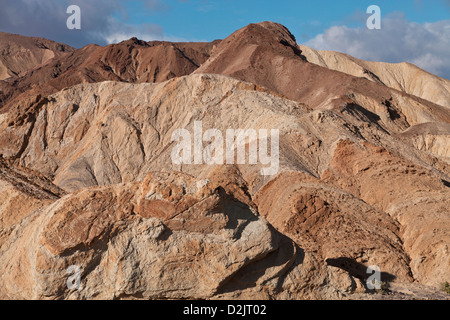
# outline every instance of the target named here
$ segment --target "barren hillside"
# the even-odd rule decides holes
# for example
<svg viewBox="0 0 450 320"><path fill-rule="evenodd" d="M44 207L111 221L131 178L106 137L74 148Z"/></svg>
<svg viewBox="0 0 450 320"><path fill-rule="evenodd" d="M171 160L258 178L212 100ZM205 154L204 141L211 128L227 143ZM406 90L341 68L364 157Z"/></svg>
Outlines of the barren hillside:
<svg viewBox="0 0 450 320"><path fill-rule="evenodd" d="M284 27L271 21L248 26L215 43L147 43L134 39L106 47L88 46L61 58L17 80L0 117L0 271L0 298L37 299L448 299L448 295L438 290L442 283L450 280L450 115L448 91L437 89L441 98L428 98L428 80L414 82L415 89L387 84L392 68L376 63L372 70L381 80L367 79L348 66L333 67L324 57L298 45L293 35ZM263 163L263 153L274 155L274 136L264 142L261 135L246 137L231 150L244 146L248 162L236 164L224 161L209 165L206 159L213 140L200 137L202 162L178 163L173 160L174 138L181 128L192 134L192 150L198 147L195 132L200 122L203 132L222 132L224 141L215 144L215 157L220 146L226 146L226 130L279 131L279 158ZM381 269L381 280L391 287L383 291L369 291L367 267L375 265ZM74 265L81 267L81 290L68 290L66 269ZM250 153L256 140L259 161L251 164ZM399 67L396 79L406 79L410 74ZM261 174L272 164L278 169L272 174ZM429 77L419 71L415 77ZM58 68L55 78L48 76Z"/></svg>
<svg viewBox="0 0 450 320"><path fill-rule="evenodd" d="M61 44L42 38L27 37L0 32L0 81L13 77L21 76L28 71L45 64L55 57L60 58L74 51L74 48L67 45Z"/></svg>
<svg viewBox="0 0 450 320"><path fill-rule="evenodd" d="M300 45L299 47L308 61L326 68L343 72L352 75L365 78L383 84L387 86L422 98L445 107L450 107L450 101L449 97L450 91L450 80L444 79L429 73L409 63L401 63L397 64L367 61L361 60L339 52L329 51L318 51L306 46Z"/></svg>

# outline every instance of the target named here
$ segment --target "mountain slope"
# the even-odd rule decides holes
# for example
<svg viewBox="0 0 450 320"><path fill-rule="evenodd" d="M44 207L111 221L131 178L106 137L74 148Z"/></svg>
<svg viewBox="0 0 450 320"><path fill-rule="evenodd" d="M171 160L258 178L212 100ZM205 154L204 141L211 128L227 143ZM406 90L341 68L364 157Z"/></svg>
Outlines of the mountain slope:
<svg viewBox="0 0 450 320"><path fill-rule="evenodd" d="M359 77L363 77L375 82L381 83L387 86L424 99L445 107L450 107L450 80L444 79L429 73L409 63L402 63L396 64L366 61L355 58L343 53L331 51L318 51L303 45L299 45L300 50L309 62L334 70L335 70Z"/></svg>
<svg viewBox="0 0 450 320"><path fill-rule="evenodd" d="M10 82L0 82L0 111L5 111L21 102L28 99L35 100L38 95L44 97L65 88L81 83L99 82L108 80L130 82L158 82L192 73L202 63L208 58L216 43L172 43L156 41L148 43L134 38L123 42L102 47L95 45L89 45L73 52L69 55L54 60L50 63L29 72L25 75ZM15 110L15 114L19 114L21 110Z"/></svg>
<svg viewBox="0 0 450 320"><path fill-rule="evenodd" d="M295 37L283 26L270 22L264 22L257 24L252 24L237 31L220 43L209 60L204 63L195 73L210 73L221 74L257 84L290 99L304 103L314 109L344 109L348 105L362 106L368 112L377 115L380 119L379 124L385 129L391 132L401 132L414 125L426 122L450 122L450 110L446 108L428 101L362 78L349 75L322 67L304 60L303 56L295 41Z"/></svg>
<svg viewBox="0 0 450 320"><path fill-rule="evenodd" d="M439 285L450 278L450 188L450 161L448 157L450 110L446 107L371 80L337 71L306 61L290 31L275 22L248 25L220 42L193 44L157 42L148 43L133 39L108 47L88 46L17 78L6 106L0 114L0 271L0 299L352 299L395 298L404 299L449 298L437 292ZM382 281L390 285L391 294L382 296L369 289L367 268L372 264L380 268ZM201 151L200 163L190 154L190 163L173 161L180 129L190 147L182 150ZM67 286L67 270L71 265L80 267L82 290L70 290ZM232 157L211 165L211 156L219 157L226 146L233 151L244 148L245 162ZM249 130L242 140L226 137L229 130ZM214 134L214 141L196 134L200 120L202 133ZM250 151L256 151L257 163L250 163ZM269 175L261 174L270 166L277 169ZM270 143L259 130L269 130ZM279 134L279 141L270 130Z"/></svg>
<svg viewBox="0 0 450 320"><path fill-rule="evenodd" d="M427 154L394 139L377 126L357 126L359 120L348 121L336 111L325 110L313 111L299 103L273 95L249 83L218 75L195 74L158 84L131 84L112 82L79 85L50 96L40 109L26 139L19 160L23 166L37 169L71 195L47 207L38 207L46 213L35 224L46 227L35 234L51 253L42 268L33 272L47 273L45 266L81 259L75 248L81 246L93 254L100 241L111 243L105 257L115 254L126 255L124 246L115 247L116 242L134 227L134 215L143 216L148 223L161 223L173 233L167 240L175 241L178 228L186 231L198 209L194 206L185 216L170 220L185 209L179 207L181 197L188 197L180 187L171 186L172 191L167 191L168 185L158 179L154 180L161 196L153 196L156 187L149 188L145 199L137 193L142 187L135 181L145 181L148 172L182 172L197 181L209 181L240 201L252 206L279 232L293 241L305 255L290 251L282 260L293 268L283 269L279 275L284 293L295 297L336 298L346 293L344 288L332 281L341 272L345 272L355 281L364 281L363 265L378 265L384 272L383 280L402 284L416 281L433 287L449 277L449 255L446 248L449 238L447 206L450 191L443 180L444 172L439 172ZM173 131L181 127L193 132L194 121L202 121L203 130L215 128L224 133L227 129L268 128L280 130L280 169L277 175L266 177L260 175L261 164L230 166L208 165L175 165L171 159ZM101 221L113 221L97 227L95 218L72 221L72 210L78 211L80 200L88 209L82 214L94 217L96 212L119 212L130 219L131 226L122 230L111 213ZM223 287L217 287L205 296L190 295L187 297L208 298L227 292L243 294L238 283L250 281L244 268L232 281ZM186 298L186 291L161 286L157 291L146 291L146 298ZM85 279L90 286L80 297L91 298L96 292L97 277L105 277L101 266ZM116 291L118 282L125 286L128 281L118 279L102 296L106 298L136 291ZM14 250L32 250L27 255L43 257L39 248L19 241ZM66 240L65 232L72 235L72 230L100 230L98 235L93 234ZM48 288L42 295L56 296L60 286L50 287L46 281L57 281L45 278L39 287ZM205 208L207 216L194 219L223 219L215 215L223 209L214 206ZM2 267L29 263L19 256ZM294 284L305 280L309 284L297 292ZM31 225L22 225L23 238L27 239ZM147 255L132 257L146 266ZM275 284L267 283L267 288L275 298ZM149 277L144 268L139 272L144 282ZM258 284L252 294L259 294L264 290ZM88 265L95 262L90 258L79 262ZM12 288L8 277L2 287ZM166 257L161 262L163 266L173 258ZM115 264L112 260L106 259L100 264ZM303 264L293 263L298 259L307 259ZM28 283L20 291L29 291ZM191 183L178 182L186 188ZM14 290L14 297L24 297ZM238 219L255 219L245 215ZM48 219L60 221L50 225ZM223 232L219 224L215 232ZM204 202L202 194L196 201ZM172 294L159 293L169 289ZM201 259L211 259L202 254Z"/></svg>

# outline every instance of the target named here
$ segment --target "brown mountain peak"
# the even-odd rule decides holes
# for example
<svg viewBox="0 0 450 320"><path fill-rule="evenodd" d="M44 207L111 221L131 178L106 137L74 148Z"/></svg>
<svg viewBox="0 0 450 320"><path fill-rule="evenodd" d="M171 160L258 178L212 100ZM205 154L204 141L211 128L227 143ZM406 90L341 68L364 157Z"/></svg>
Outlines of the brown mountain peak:
<svg viewBox="0 0 450 320"><path fill-rule="evenodd" d="M147 47L149 46L147 42L139 39L137 37L133 37L129 39L121 42L120 41L119 45L139 46Z"/></svg>
<svg viewBox="0 0 450 320"><path fill-rule="evenodd" d="M250 24L232 34L221 43L225 46L227 45L238 46L243 44L247 45L252 44L274 49L280 53L287 55L291 55L292 53L297 56L301 56L301 50L298 48L295 37L286 27L278 23L267 21Z"/></svg>
<svg viewBox="0 0 450 320"><path fill-rule="evenodd" d="M192 299L197 300L234 299L375 299L381 289L387 299L449 299L447 294L437 292L436 287L450 279L450 147L450 109L414 96L409 92L441 93L438 101L448 101L449 95L442 81L426 77L409 66L386 66L304 49L307 62L299 54L294 37L284 26L269 21L245 26L221 42L199 43L144 42L135 38L104 47L91 45L54 59L7 81L0 81L0 293L0 299ZM174 161L174 136L183 130L194 145L201 120L203 163ZM222 157L217 164L207 163L206 153L225 156L230 141L246 158L242 164ZM272 176L262 175L267 151L260 132L271 130L271 166L276 171ZM67 266L80 267L82 290L73 290L68 284ZM369 295L368 266L377 266L382 286ZM228 139L228 131L244 132L242 143ZM207 147L206 134L214 129L214 143ZM251 154L258 153L260 162L250 163ZM191 160L190 148L183 149Z"/></svg>

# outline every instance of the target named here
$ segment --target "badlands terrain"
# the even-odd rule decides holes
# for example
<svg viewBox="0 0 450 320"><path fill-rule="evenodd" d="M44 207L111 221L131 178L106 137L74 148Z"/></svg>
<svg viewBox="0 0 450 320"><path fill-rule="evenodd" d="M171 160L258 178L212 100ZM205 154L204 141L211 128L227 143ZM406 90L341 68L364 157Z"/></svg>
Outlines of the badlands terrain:
<svg viewBox="0 0 450 320"><path fill-rule="evenodd" d="M450 299L440 286L450 280L450 82L406 63L396 64L363 61L341 53L315 50L298 44L292 34L282 25L265 22L246 26L225 39L207 43L144 42L135 38L103 47L91 44L80 49L42 39L0 33L0 299ZM177 164L172 161L173 135L178 129L192 130L199 120L206 129L279 129L279 166L277 174L261 175L264 164ZM371 291L366 283L368 266L379 266L383 288ZM81 286L77 289L67 285L71 265L79 267Z"/></svg>

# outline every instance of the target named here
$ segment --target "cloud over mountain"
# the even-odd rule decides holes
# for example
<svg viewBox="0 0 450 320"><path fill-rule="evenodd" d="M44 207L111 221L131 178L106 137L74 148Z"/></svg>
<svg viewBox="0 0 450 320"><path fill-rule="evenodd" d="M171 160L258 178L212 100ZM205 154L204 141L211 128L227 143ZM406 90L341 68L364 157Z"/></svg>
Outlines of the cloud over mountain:
<svg viewBox="0 0 450 320"><path fill-rule="evenodd" d="M80 47L90 43L96 43L102 45L117 41L121 41L135 36L147 41L165 38L163 28L155 24L149 23L138 25L129 24L119 21L118 16L125 18L120 20L126 21L128 14L123 1L115 0L48 0L44 1L28 0L18 0L14 1L0 0L0 31L38 37L44 37L52 40L69 44L76 47ZM82 30L67 30L66 21L69 16L66 12L68 5L79 5L81 9ZM144 1L144 8L152 11L164 9L161 1Z"/></svg>

